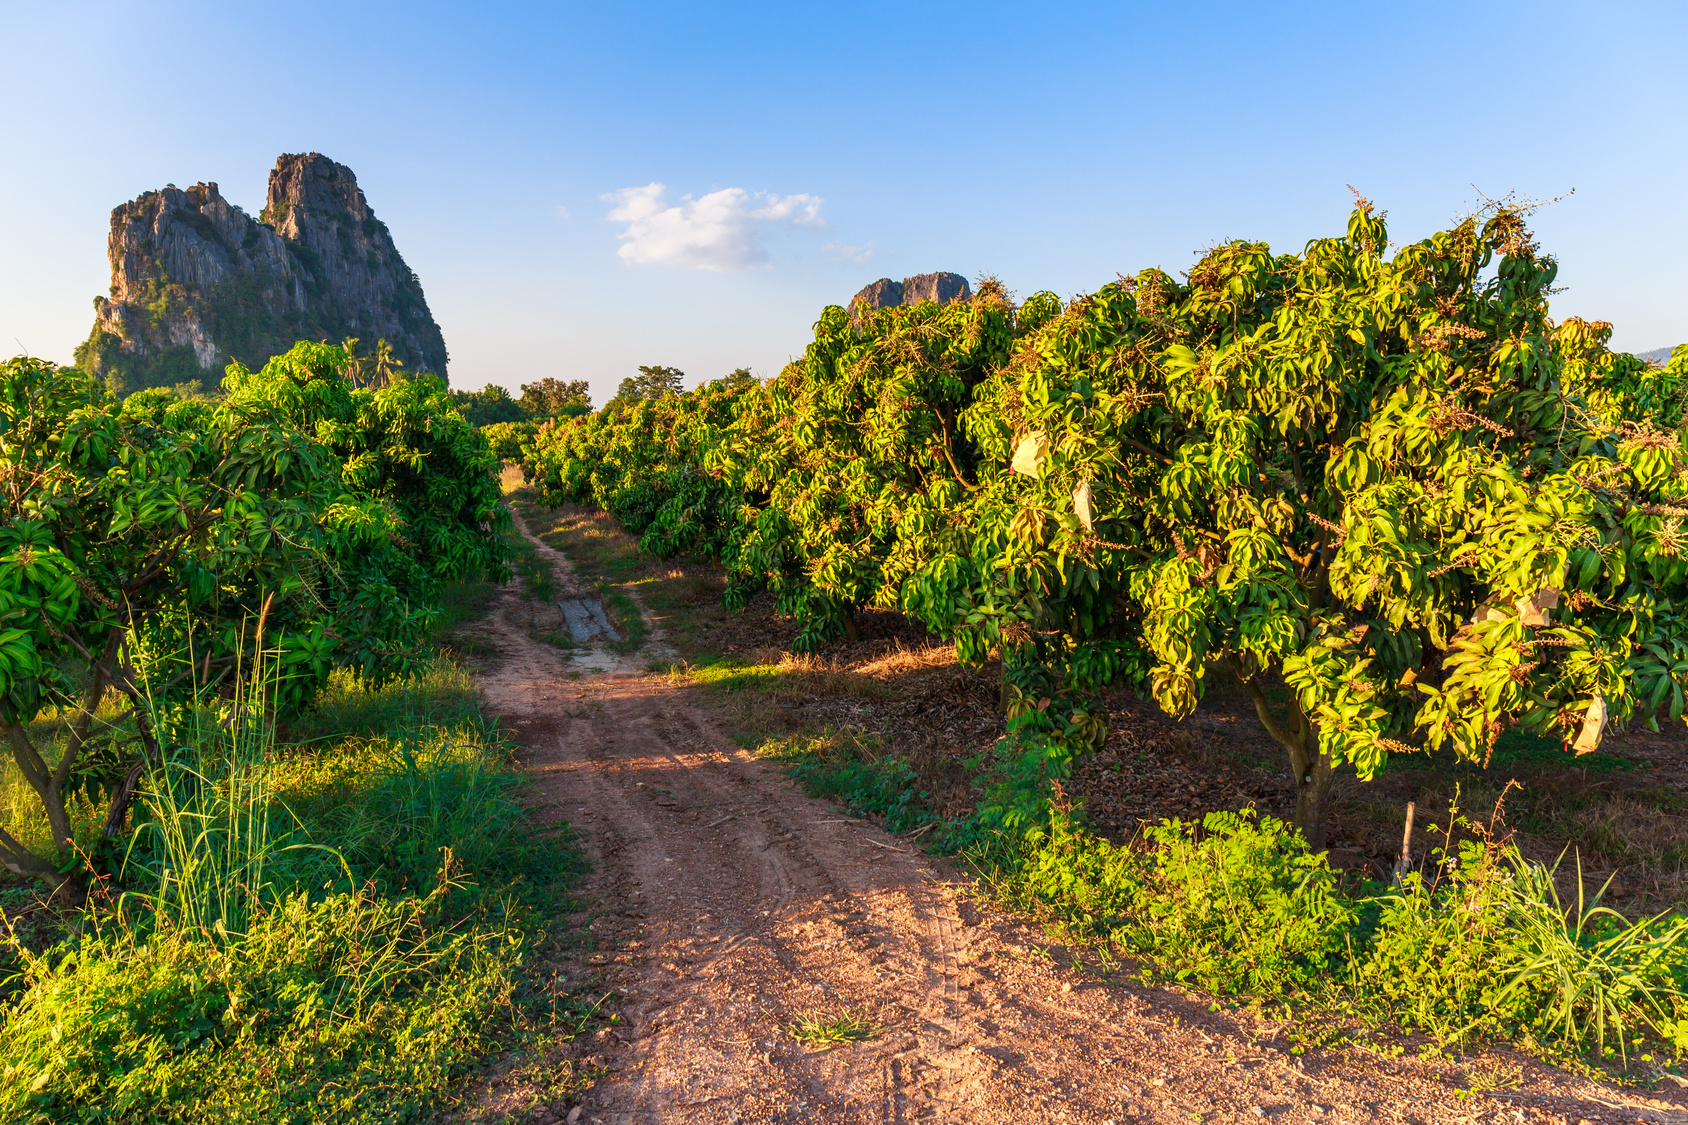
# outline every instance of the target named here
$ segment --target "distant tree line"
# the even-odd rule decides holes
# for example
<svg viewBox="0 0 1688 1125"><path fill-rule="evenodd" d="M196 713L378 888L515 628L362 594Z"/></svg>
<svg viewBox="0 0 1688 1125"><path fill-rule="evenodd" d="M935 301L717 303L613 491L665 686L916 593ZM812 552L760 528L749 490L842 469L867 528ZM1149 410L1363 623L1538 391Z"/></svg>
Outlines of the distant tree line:
<svg viewBox="0 0 1688 1125"><path fill-rule="evenodd" d="M639 375L623 378L612 401L634 402L644 400L658 400L679 395L683 390L684 373L678 368L663 366L640 366ZM714 388L736 389L757 381L748 367L741 367L718 379L710 382L708 386Z"/></svg>
<svg viewBox="0 0 1688 1125"><path fill-rule="evenodd" d="M547 377L536 382L520 385L520 398L512 396L506 388L490 383L479 391L452 391L453 401L466 420L477 427L505 423L539 423L552 419L582 416L593 411L588 380L565 380ZM648 399L655 400L676 396L684 390L684 371L674 366L646 365L638 367L638 374L623 379L611 401L630 403ZM737 388L756 380L749 367L740 367L709 384L716 387Z"/></svg>
<svg viewBox="0 0 1688 1125"><path fill-rule="evenodd" d="M577 416L590 413L592 409L588 380L563 380L547 377L532 383L520 385L520 398L514 398L506 388L490 383L479 391L453 391L452 397L458 410L469 423L477 427L501 423L535 423L554 418Z"/></svg>

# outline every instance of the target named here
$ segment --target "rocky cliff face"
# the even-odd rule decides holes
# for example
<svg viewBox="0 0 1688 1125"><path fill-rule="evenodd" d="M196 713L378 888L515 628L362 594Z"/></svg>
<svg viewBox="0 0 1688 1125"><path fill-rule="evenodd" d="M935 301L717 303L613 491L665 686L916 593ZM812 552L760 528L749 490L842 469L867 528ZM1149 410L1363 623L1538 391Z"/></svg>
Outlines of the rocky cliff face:
<svg viewBox="0 0 1688 1125"><path fill-rule="evenodd" d="M852 298L848 306L853 314L861 302L874 309L904 305L911 305L930 300L940 304L969 299L971 295L969 283L962 275L946 272L938 272L906 278L899 282L884 277L867 285Z"/></svg>
<svg viewBox="0 0 1688 1125"><path fill-rule="evenodd" d="M113 210L107 250L113 276L109 297L95 299L96 321L87 341L76 350L79 367L105 378L118 393L196 380L214 386L231 358L255 367L299 340L358 338L366 352L383 338L409 370L446 376L447 350L418 282L366 201L351 170L319 154L281 155L270 175L267 202L257 221L221 197L214 182L150 192Z"/></svg>

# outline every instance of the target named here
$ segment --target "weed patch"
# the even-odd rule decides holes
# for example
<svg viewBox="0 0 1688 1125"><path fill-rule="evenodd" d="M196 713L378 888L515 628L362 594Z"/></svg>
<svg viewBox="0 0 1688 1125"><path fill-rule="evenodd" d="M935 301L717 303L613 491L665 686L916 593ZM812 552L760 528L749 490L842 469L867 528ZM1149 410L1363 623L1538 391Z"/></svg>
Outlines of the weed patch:
<svg viewBox="0 0 1688 1125"><path fill-rule="evenodd" d="M169 734L175 759L147 784L118 882L105 885L76 936L48 945L0 933L11 981L0 1007L0 1118L9 1122L393 1122L426 1120L450 1100L453 1085L497 1055L565 1040L588 1016L585 1001L545 978L534 957L583 866L568 825L533 825L518 802L510 745L477 710L469 677L441 658L408 679L376 687L337 675L311 712L288 723L280 746L264 728L187 715Z"/></svg>
<svg viewBox="0 0 1688 1125"><path fill-rule="evenodd" d="M789 1030L790 1037L812 1050L825 1051L847 1043L866 1041L878 1034L869 1016L864 1013L848 1009L837 1013L811 1012L801 1014L795 1018Z"/></svg>
<svg viewBox="0 0 1688 1125"><path fill-rule="evenodd" d="M1631 921L1580 890L1574 903L1561 902L1553 868L1524 859L1508 841L1484 837L1480 826L1455 818L1468 837L1433 851L1425 870L1410 872L1399 886L1346 887L1323 853L1309 853L1297 832L1273 818L1212 812L1198 824L1170 821L1151 828L1131 846L1119 846L1087 833L1059 808L1046 827L1027 832L1009 863L995 857L987 868L987 883L1003 901L1057 920L1071 935L1111 953L1142 957L1154 974L1214 992L1347 1013L1371 1024L1427 1033L1446 1046L1488 1037L1508 1039L1561 1059L1579 1055L1622 1065L1659 1062L1688 1048L1688 918L1660 915Z"/></svg>

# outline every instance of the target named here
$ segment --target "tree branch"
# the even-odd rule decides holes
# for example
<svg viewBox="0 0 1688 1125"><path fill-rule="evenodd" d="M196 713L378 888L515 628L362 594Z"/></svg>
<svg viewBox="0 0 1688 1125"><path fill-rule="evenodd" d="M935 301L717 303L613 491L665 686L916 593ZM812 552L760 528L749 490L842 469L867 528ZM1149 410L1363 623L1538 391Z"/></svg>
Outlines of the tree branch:
<svg viewBox="0 0 1688 1125"><path fill-rule="evenodd" d="M939 421L943 437L943 452L945 459L954 473L957 481L970 492L977 492L979 486L968 482L953 460L951 449L951 441L946 422L940 410L933 409Z"/></svg>
<svg viewBox="0 0 1688 1125"><path fill-rule="evenodd" d="M120 831L133 797L148 766L162 761L156 739L148 722L143 701L130 676L126 673L120 682L114 679L114 685L128 697L143 746L143 753L132 765L122 781L113 793L101 834L103 838L114 838Z"/></svg>
<svg viewBox="0 0 1688 1125"><path fill-rule="evenodd" d="M25 778L36 792L44 798L51 778L51 772L31 742L22 724L5 726L5 733L12 748L13 756Z"/></svg>
<svg viewBox="0 0 1688 1125"><path fill-rule="evenodd" d="M1264 692L1253 677L1244 679L1233 664L1230 669L1251 697L1259 720L1273 738L1288 752L1297 782L1304 778L1313 763L1306 749L1308 726L1298 706L1291 702L1291 728L1286 730L1272 713L1270 704Z"/></svg>
<svg viewBox="0 0 1688 1125"><path fill-rule="evenodd" d="M1160 461L1164 464L1170 465L1175 461L1172 457L1141 442L1129 437L1123 437L1119 439L1125 444L1144 454Z"/></svg>
<svg viewBox="0 0 1688 1125"><path fill-rule="evenodd" d="M1319 555L1317 566L1310 576L1314 583L1313 609L1324 608L1329 590L1329 569L1339 545L1333 539L1324 543Z"/></svg>
<svg viewBox="0 0 1688 1125"><path fill-rule="evenodd" d="M26 877L37 878L59 885L65 881L65 876L52 864L36 855L9 834L4 828L0 828L0 864L15 873Z"/></svg>
<svg viewBox="0 0 1688 1125"><path fill-rule="evenodd" d="M70 742L54 774L55 779L61 788L67 779L90 733L97 709L111 680L111 664L120 650L126 631L114 627L100 658L93 662L93 679L84 697L84 703L71 730Z"/></svg>

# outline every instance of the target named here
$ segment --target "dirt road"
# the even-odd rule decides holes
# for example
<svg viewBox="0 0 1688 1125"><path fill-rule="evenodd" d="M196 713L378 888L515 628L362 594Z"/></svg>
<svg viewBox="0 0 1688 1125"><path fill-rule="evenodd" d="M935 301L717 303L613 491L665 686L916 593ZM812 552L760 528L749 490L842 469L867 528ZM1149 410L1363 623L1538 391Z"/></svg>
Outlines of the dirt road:
<svg viewBox="0 0 1688 1125"><path fill-rule="evenodd" d="M579 1106L544 1109L531 1120L610 1124L783 1122L1349 1122L1686 1121L1679 1107L1642 1095L1610 1091L1511 1054L1457 1062L1384 1057L1367 1050L1289 1052L1273 1028L1169 990L1105 982L1032 926L969 900L956 873L911 845L802 794L777 770L734 745L681 685L642 669L661 654L660 627L642 653L620 658L602 646L566 653L534 637L556 628L555 613L510 587L482 628L493 651L484 685L488 704L521 737L544 817L565 817L580 829L595 870L587 890L604 982L623 1021L590 1044L610 1070ZM788 1034L798 1014L847 1010L868 1015L878 1030L872 1040L826 1052L809 1051ZM565 593L583 593L564 560L544 546ZM1500 1088L1462 1097L1472 1085Z"/></svg>

